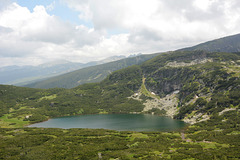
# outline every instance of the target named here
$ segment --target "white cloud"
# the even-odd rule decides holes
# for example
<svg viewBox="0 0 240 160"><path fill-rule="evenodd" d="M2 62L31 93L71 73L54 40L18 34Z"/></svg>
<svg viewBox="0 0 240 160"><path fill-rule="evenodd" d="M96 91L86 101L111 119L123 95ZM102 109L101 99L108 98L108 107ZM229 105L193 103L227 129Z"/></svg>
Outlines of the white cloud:
<svg viewBox="0 0 240 160"><path fill-rule="evenodd" d="M46 10L50 11L54 10L56 3L54 0L52 3L46 6Z"/></svg>
<svg viewBox="0 0 240 160"><path fill-rule="evenodd" d="M15 3L12 3L6 7L0 13L0 60L6 62L0 64L0 66L7 64L6 61L10 64L10 59L11 57L16 64L25 64L16 60L22 59L27 64L34 64L43 62L49 59L71 59L85 61L80 57L90 57L85 53L77 51L86 45L93 45L96 43L98 43L101 38L101 33L88 28L82 25L78 26L62 21L59 17L54 16L50 16L46 11L45 6L36 6L31 13L26 7L22 7ZM32 60L34 56L34 62ZM12 58L17 57L19 58Z"/></svg>
<svg viewBox="0 0 240 160"><path fill-rule="evenodd" d="M167 1L163 0L121 0L123 1L113 0L109 1L105 0L98 1L94 0L85 0L83 3L76 0L66 1L66 3L83 14L92 15L88 16L92 21L96 30L108 30L114 28L119 28L129 32L129 43L141 44L146 43L151 49L151 41L153 45L156 42L161 43L165 41L182 44L184 44L183 41L187 41L185 45L190 45L194 43L227 35L238 33L240 30L238 27L240 23L239 18L239 6L235 3L240 3L236 0L231 0L227 1L221 0L180 0L182 1L170 0ZM167 49L174 49L175 47Z"/></svg>
<svg viewBox="0 0 240 160"><path fill-rule="evenodd" d="M235 34L240 32L240 2L237 0L181 0L182 1L170 0L108 0L59 0L74 10L78 11L80 20L91 22L94 28L90 28L82 24L75 26L62 20L61 17L51 16L46 12L55 8L54 2L50 5L46 7L42 6L36 6L32 12L28 8L22 7L15 3L4 3L0 8L0 60L7 60L9 65L12 57L19 57L11 62L18 64L19 59L25 60L28 64L44 62L47 59L64 59L84 62L114 55L126 55L134 53L148 53L171 50L193 45L198 43L228 35Z"/></svg>
<svg viewBox="0 0 240 160"><path fill-rule="evenodd" d="M11 0L0 0L0 11L6 8L6 5L7 7L10 3L11 5Z"/></svg>

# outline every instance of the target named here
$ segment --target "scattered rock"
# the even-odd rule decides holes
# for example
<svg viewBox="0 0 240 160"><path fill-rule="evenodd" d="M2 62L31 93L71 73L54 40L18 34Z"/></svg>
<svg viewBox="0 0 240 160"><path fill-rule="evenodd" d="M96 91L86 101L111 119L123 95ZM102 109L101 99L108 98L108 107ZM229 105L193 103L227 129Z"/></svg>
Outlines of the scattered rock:
<svg viewBox="0 0 240 160"><path fill-rule="evenodd" d="M219 112L219 115L221 115L226 112L234 110L236 110L236 108L225 108L223 111Z"/></svg>
<svg viewBox="0 0 240 160"><path fill-rule="evenodd" d="M151 97L154 99L148 100L144 103L142 104L145 105L145 109L144 107L143 112L145 112L153 109L154 108L158 108L160 110L165 110L166 112L166 116L172 117L172 119L174 115L177 114L178 110L176 106L177 106L178 102L178 100L176 96L177 95L175 91L171 94L167 95L164 97L159 99L154 97Z"/></svg>
<svg viewBox="0 0 240 160"><path fill-rule="evenodd" d="M205 121L210 119L209 115L204 114L206 115L201 114L203 113L199 113L197 114L192 115L194 116L189 117L185 117L183 120L184 122L192 124L196 124L194 123Z"/></svg>
<svg viewBox="0 0 240 160"><path fill-rule="evenodd" d="M165 65L168 67L182 67L194 65L199 64L210 62L214 61L213 60L209 58L208 59L206 58L202 59L198 59L194 60L189 63L181 62L175 62L177 61L170 62Z"/></svg>

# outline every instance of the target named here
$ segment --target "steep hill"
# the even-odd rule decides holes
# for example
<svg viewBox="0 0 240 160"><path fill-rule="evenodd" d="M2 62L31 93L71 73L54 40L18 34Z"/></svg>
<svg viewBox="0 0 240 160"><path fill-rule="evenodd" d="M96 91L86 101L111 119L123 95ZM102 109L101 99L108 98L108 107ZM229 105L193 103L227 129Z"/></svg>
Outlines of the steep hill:
<svg viewBox="0 0 240 160"><path fill-rule="evenodd" d="M177 52L164 55L155 58L145 63L142 67L145 78L146 76L145 87L151 92L162 97L160 100L156 98L154 100L159 102L159 109L167 109L173 105L175 105L175 109L173 108L173 113L169 113L169 115L179 119L183 119L187 122L194 123L201 120L208 120L212 115L217 114L227 108L239 107L240 99L240 83L239 74L240 68L239 53L210 53L203 51L189 51L187 52ZM165 103L164 98L171 102L170 105L164 105Z"/></svg>
<svg viewBox="0 0 240 160"><path fill-rule="evenodd" d="M236 34L236 35L229 36L214 40L203 43L200 44L195 46L182 49L179 50L183 51L198 50L204 50L210 52L240 52L240 34Z"/></svg>
<svg viewBox="0 0 240 160"><path fill-rule="evenodd" d="M135 57L133 57L127 58L112 62L94 66L81 69L68 73L54 77L41 81L25 85L26 87L37 88L53 88L57 87L62 88L72 88L77 86L81 84L88 83L99 82L105 78L112 72L132 65L139 64L154 57L158 55L159 53L155 54L147 55L139 55Z"/></svg>

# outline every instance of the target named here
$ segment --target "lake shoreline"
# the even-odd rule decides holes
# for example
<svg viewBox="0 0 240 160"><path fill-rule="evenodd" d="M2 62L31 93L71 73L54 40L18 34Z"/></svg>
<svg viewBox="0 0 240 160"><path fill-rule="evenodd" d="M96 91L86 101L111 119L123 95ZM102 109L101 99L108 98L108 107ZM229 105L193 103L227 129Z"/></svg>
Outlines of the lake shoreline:
<svg viewBox="0 0 240 160"><path fill-rule="evenodd" d="M148 114L138 114L134 113L128 114L90 114L84 115L64 116L60 117L50 118L48 120L37 123L33 123L25 127L56 128L68 129L73 128L78 128L101 129L107 129L119 131L164 131L164 132L181 130L189 125L183 121L179 120L172 119L171 117L164 116L160 116Z"/></svg>
<svg viewBox="0 0 240 160"><path fill-rule="evenodd" d="M46 119L46 120L38 122L31 123L24 126L24 127L28 127L30 125L37 124L35 123L40 123L48 121L52 119L64 117L80 116L83 115L101 115L116 114L116 115L123 114L138 114L147 115L151 115L163 117L168 117L174 119L170 116L164 115L159 115L146 113L138 112L131 112L127 113L98 113L94 114L96 113L90 114L80 114L72 115L62 116L58 116ZM182 122L189 123L182 120L178 120L180 121L184 121ZM177 120L179 119L175 119L173 120Z"/></svg>

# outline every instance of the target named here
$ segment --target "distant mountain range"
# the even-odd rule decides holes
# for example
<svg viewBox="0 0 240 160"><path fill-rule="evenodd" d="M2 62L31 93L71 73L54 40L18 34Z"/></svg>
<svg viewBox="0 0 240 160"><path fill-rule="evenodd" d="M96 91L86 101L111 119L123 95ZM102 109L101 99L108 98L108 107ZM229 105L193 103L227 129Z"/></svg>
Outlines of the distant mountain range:
<svg viewBox="0 0 240 160"><path fill-rule="evenodd" d="M133 59L130 57L122 60L108 63L101 65L89 67L81 69L65 74L54 77L41 81L25 85L26 87L39 88L53 88L57 87L66 88L72 88L85 83L99 82L105 78L112 72L132 65L139 64L159 54L155 54L151 55L142 55L135 57L137 55L133 55ZM179 51L202 50L204 50L210 52L239 52L240 50L240 34L236 34L238 35L234 35L214 40L203 43L192 47L180 49Z"/></svg>
<svg viewBox="0 0 240 160"><path fill-rule="evenodd" d="M71 62L64 60L59 60L42 64L37 66L9 66L0 68L0 84L7 84L22 85L34 82L34 81L39 80L37 81L48 78L62 74L76 70L82 68L96 65L110 62L126 58L125 56L113 56L108 58L107 58L100 61L94 61L86 63L77 63Z"/></svg>
<svg viewBox="0 0 240 160"><path fill-rule="evenodd" d="M23 86L34 88L46 88L44 89L51 88L57 88L55 87L62 88L72 88L77 86L81 84L88 83L99 82L104 79L111 73L114 71L128 67L134 65L139 64L156 56L160 54L161 53L154 53L156 54L141 55L143 54L133 55L132 55L127 58L116 61L111 62L93 66L80 69L72 72L57 76L44 80L25 85Z"/></svg>

